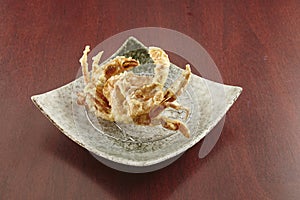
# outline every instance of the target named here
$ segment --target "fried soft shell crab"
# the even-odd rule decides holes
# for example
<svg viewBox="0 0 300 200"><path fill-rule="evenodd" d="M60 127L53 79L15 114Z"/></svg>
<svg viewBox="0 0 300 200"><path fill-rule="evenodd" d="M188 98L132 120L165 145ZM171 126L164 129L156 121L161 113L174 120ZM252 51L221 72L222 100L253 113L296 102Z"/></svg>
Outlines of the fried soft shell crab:
<svg viewBox="0 0 300 200"><path fill-rule="evenodd" d="M163 88L168 76L170 63L168 56L163 50L157 47L150 47L148 52L155 64L154 75L153 77L138 75L129 70L140 65L139 61L130 57L118 56L100 67L99 62L104 51L100 52L93 58L92 71L88 71L87 55L90 51L90 47L86 46L80 61L85 84L84 90L78 94L77 104L87 106L88 110L94 113L96 116L109 121L147 126L153 126L160 125L167 129L175 131L179 130L185 137L190 138L190 131L184 123L178 120L168 118L160 114L167 108L172 108L176 110L185 110L187 119L189 113L189 109L180 105L176 101L177 97L182 94L183 90L187 86L191 76L191 70L189 65L187 64L185 69L177 80L166 90Z"/></svg>

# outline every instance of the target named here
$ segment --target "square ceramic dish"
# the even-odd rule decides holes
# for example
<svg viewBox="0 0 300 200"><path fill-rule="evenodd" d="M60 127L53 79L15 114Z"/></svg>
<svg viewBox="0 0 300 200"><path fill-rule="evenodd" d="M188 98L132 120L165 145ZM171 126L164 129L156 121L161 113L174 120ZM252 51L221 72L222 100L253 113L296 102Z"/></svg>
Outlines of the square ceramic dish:
<svg viewBox="0 0 300 200"><path fill-rule="evenodd" d="M192 75L191 80L186 90L178 99L179 103L190 108L191 112L188 118L185 122L191 131L191 138L186 138L178 132L169 131L159 126L155 127L147 127L132 125L129 126L105 121L97 119L82 106L76 105L76 92L82 90L83 86L82 76L72 82L54 90L41 94L30 97L34 103L47 118L69 138L92 153L92 155L105 164L111 167L122 171L133 172L142 172L153 171L169 164L207 135L212 128L219 122L240 95L242 88L234 86L225 85L207 80L196 75ZM110 57L112 58L118 55L132 55L144 63L143 67L135 69L134 73L145 74L151 74L153 70L152 62L142 53L147 49L144 45L134 38L130 36L115 54ZM182 69L171 63L169 75L166 87L174 81L175 81L177 76L181 74ZM182 119L182 113L175 113L176 117ZM171 111L166 113L168 115L172 115Z"/></svg>

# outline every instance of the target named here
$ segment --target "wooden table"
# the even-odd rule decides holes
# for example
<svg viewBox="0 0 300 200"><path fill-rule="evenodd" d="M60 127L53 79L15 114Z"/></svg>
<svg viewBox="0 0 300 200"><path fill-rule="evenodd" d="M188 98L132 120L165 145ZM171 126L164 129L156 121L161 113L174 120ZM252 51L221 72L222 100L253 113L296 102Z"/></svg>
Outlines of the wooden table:
<svg viewBox="0 0 300 200"><path fill-rule="evenodd" d="M125 3L105 1L13 1L3 0L0 9L0 108L1 112L0 121L1 128L0 141L0 199L300 199L300 127L299 123L300 109L299 97L300 65L300 5L299 1L209 1L129 1ZM202 160L198 158L201 141L170 166L155 172L143 174L129 174L110 169L96 160L85 150L66 137L45 118L31 102L30 96L56 88L73 80L78 70L78 61L85 43L93 46L115 34L129 29L149 26L169 28L183 33L191 37L201 44L210 54L219 68L225 83L243 86L244 90L237 102L228 113L220 139L210 154Z"/></svg>

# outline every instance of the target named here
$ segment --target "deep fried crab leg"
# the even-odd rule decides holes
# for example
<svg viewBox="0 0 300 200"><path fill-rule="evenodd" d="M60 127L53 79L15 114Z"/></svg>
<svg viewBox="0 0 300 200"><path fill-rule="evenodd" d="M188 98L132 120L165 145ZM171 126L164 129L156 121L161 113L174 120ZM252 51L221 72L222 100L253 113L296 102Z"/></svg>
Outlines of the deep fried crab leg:
<svg viewBox="0 0 300 200"><path fill-rule="evenodd" d="M182 74L178 81L174 82L172 86L164 92L162 89L167 79L169 70L170 62L166 53L160 49L155 47L150 47L149 52L150 56L156 65L154 72L155 74L152 83L148 85L143 86L142 88L135 91L132 96L131 99L136 107L134 109L142 112L135 111L131 116L134 122L135 123L141 125L157 125L161 124L163 127L173 131L178 130L186 137L190 137L189 130L184 123L178 120L170 119L164 116L159 116L165 109L169 107L178 110L182 110L186 111L186 119L189 113L189 109L178 104L179 103L174 102L179 95L180 95L187 85L190 79L191 73L190 66L186 64L186 70ZM147 100L148 102L150 98L152 101L152 105L148 107ZM138 108L143 108L143 110Z"/></svg>
<svg viewBox="0 0 300 200"><path fill-rule="evenodd" d="M103 51L99 52L96 56L92 58L93 61L92 66L92 71L91 76L88 70L87 54L90 50L90 46L86 46L84 52L83 50L83 55L79 61L80 61L82 68L82 73L84 78L85 86L83 93L78 93L78 99L77 103L80 105L87 105L90 111L94 112L96 116L110 121L114 121L114 117L111 113L111 107L107 98L103 93L103 88L108 79L127 70L131 69L139 65L139 62L136 60L131 58L127 58L123 56L118 56L106 64L102 66L98 65L103 52Z"/></svg>

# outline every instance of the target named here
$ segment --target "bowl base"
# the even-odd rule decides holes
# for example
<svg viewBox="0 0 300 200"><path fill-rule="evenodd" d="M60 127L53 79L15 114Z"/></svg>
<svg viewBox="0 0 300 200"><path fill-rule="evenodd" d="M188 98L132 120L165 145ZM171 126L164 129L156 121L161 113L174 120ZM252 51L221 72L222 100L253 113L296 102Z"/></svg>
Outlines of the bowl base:
<svg viewBox="0 0 300 200"><path fill-rule="evenodd" d="M117 163L99 156L91 152L90 153L92 156L103 164L109 167L119 171L130 173L143 173L152 172L163 168L169 165L178 159L178 158L182 156L184 152L176 156L159 163L153 165L145 166L134 166Z"/></svg>

